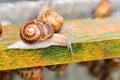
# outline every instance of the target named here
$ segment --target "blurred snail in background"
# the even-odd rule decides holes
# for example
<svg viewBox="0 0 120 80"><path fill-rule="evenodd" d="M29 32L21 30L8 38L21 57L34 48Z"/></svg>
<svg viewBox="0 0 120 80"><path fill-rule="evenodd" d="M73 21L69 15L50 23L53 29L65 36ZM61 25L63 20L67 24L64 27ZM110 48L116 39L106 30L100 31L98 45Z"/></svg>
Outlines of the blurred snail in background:
<svg viewBox="0 0 120 80"><path fill-rule="evenodd" d="M72 54L72 49L71 45L72 41L67 37L63 35L59 34L54 34L54 32L51 26L46 22L42 20L30 20L28 21L21 27L20 32L20 36L22 40L22 41L17 42L12 45L8 46L8 48L12 48L16 49L14 48L25 49L33 49L44 48L48 47L52 45L67 46L68 48L68 50L70 50Z"/></svg>
<svg viewBox="0 0 120 80"><path fill-rule="evenodd" d="M116 59L108 59L104 60L106 64L109 68L116 68L120 69L120 59L118 58L114 58Z"/></svg>
<svg viewBox="0 0 120 80"><path fill-rule="evenodd" d="M46 66L46 68L52 71L63 71L67 68L68 64L59 64L61 65L56 65Z"/></svg>
<svg viewBox="0 0 120 80"><path fill-rule="evenodd" d="M24 80L41 80L42 72L42 68L41 67L38 67L34 68L28 68L24 69L16 70L16 73Z"/></svg>
<svg viewBox="0 0 120 80"><path fill-rule="evenodd" d="M2 33L2 27L0 23L0 37Z"/></svg>
<svg viewBox="0 0 120 80"><path fill-rule="evenodd" d="M3 33L1 22L0 24L0 39L1 41L3 37L2 36L2 31Z"/></svg>
<svg viewBox="0 0 120 80"><path fill-rule="evenodd" d="M0 71L0 80L14 80L13 77L12 71Z"/></svg>
<svg viewBox="0 0 120 80"><path fill-rule="evenodd" d="M97 77L101 80L113 80L110 74L110 72L108 66L107 67L103 60L98 60L100 61L92 61L82 62L81 64L88 66L89 70L92 75L99 76ZM79 62L79 64L80 64L80 63Z"/></svg>
<svg viewBox="0 0 120 80"><path fill-rule="evenodd" d="M50 0L46 0L42 6L40 8L39 14L37 18L37 19L41 19L45 21L49 24L50 24L55 33L60 31L63 25L64 20L62 16L57 13L56 11L52 10L49 6L51 5L51 1Z"/></svg>
<svg viewBox="0 0 120 80"><path fill-rule="evenodd" d="M41 16L38 16L38 19L41 19L45 21L50 24L54 31L55 32L59 32L61 29L63 25L64 20L62 16L61 16L56 12L50 9L49 9L45 11L44 11Z"/></svg>
<svg viewBox="0 0 120 80"><path fill-rule="evenodd" d="M108 0L102 0L102 1L97 7L94 12L94 16L92 17L97 18L103 18L107 17L111 15L112 8L111 5Z"/></svg>

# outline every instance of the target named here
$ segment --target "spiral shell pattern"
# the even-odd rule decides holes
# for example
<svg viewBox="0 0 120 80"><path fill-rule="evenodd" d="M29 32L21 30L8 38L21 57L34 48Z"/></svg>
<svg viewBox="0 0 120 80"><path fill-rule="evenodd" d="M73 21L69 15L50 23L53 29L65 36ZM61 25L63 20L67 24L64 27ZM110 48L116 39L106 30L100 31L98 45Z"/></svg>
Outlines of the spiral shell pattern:
<svg viewBox="0 0 120 80"><path fill-rule="evenodd" d="M49 23L53 29L55 33L56 32L59 32L61 29L63 25L64 20L62 16L61 16L56 12L49 9L49 10L46 11L42 13L41 18L38 19L41 19Z"/></svg>
<svg viewBox="0 0 120 80"><path fill-rule="evenodd" d="M27 43L31 43L29 44L34 43L40 41L42 41L48 38L53 36L54 34L54 32L50 25L45 22L46 21L40 20L30 20L28 21L21 27L20 32L20 36L23 41Z"/></svg>
<svg viewBox="0 0 120 80"><path fill-rule="evenodd" d="M2 33L2 27L0 23L0 36Z"/></svg>

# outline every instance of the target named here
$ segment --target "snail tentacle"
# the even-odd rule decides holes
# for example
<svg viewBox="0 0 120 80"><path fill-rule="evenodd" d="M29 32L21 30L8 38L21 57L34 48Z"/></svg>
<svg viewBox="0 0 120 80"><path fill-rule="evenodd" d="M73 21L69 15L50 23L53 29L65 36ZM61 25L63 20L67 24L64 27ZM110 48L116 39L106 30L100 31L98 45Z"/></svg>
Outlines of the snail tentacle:
<svg viewBox="0 0 120 80"><path fill-rule="evenodd" d="M66 47L68 47L68 51L70 51L73 56L73 50L71 44L71 43Z"/></svg>

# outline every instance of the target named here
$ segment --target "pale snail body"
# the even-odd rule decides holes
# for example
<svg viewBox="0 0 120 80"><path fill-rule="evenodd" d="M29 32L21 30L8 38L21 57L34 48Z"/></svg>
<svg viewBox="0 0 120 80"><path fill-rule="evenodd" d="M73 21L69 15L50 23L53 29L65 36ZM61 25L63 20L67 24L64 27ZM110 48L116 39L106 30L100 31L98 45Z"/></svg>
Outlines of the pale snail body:
<svg viewBox="0 0 120 80"><path fill-rule="evenodd" d="M41 78L42 72L42 68L40 67L35 67L37 68L32 68L24 69L16 70L15 72L24 80L40 80Z"/></svg>
<svg viewBox="0 0 120 80"><path fill-rule="evenodd" d="M94 18L102 18L110 16L112 10L111 5L109 2L110 1L104 0L98 5L98 6L94 12Z"/></svg>
<svg viewBox="0 0 120 80"><path fill-rule="evenodd" d="M57 12L50 9L47 10L43 12L41 12L43 13L38 16L38 19L41 19L45 21L50 24L54 31L55 32L59 32L61 29L63 25L64 20L62 16L60 16Z"/></svg>
<svg viewBox="0 0 120 80"><path fill-rule="evenodd" d="M71 45L72 41L70 39L63 35L59 34L54 34L53 30L52 29L49 25L49 23L48 25L45 21L39 20L32 20L31 22L31 20L27 22L22 26L24 27L21 27L20 34L22 40L15 43L7 47L7 48L11 48L16 49L16 48L21 49L35 49L42 48L46 48L53 45L63 46L67 46L69 51L74 52L72 51L72 47ZM39 31L40 30L42 31Z"/></svg>
<svg viewBox="0 0 120 80"><path fill-rule="evenodd" d="M63 35L59 34L54 34L52 37L43 41L32 44L27 44L22 41L19 41L7 47L10 48L17 49L15 48L20 49L35 49L42 48L46 48L53 45L62 46L67 46L68 47L68 51L69 49L72 53L73 52L72 49L71 45L72 41L70 39Z"/></svg>

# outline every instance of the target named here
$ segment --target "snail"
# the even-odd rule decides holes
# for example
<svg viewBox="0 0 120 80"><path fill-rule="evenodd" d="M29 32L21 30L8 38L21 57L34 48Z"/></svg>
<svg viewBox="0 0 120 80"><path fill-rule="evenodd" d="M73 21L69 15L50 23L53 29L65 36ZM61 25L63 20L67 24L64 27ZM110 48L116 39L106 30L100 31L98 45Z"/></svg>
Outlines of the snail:
<svg viewBox="0 0 120 80"><path fill-rule="evenodd" d="M40 80L41 79L42 71L43 71L41 67L37 67L33 68L29 68L17 70L15 72L24 80Z"/></svg>
<svg viewBox="0 0 120 80"><path fill-rule="evenodd" d="M63 64L59 65L56 65L46 66L46 68L52 71L63 71L67 68L68 64Z"/></svg>
<svg viewBox="0 0 120 80"><path fill-rule="evenodd" d="M0 23L0 40L2 40L3 39L2 34L3 30L2 29L2 25Z"/></svg>
<svg viewBox="0 0 120 80"><path fill-rule="evenodd" d="M103 1L99 4L94 12L94 18L102 18L107 17L111 15L111 11L112 11L111 5L108 0L101 0Z"/></svg>
<svg viewBox="0 0 120 80"><path fill-rule="evenodd" d="M45 21L50 24L54 31L55 32L59 32L61 29L63 25L64 20L62 16L60 16L57 12L50 9L49 9L45 11L44 11L41 16L38 17L38 19L41 19Z"/></svg>
<svg viewBox="0 0 120 80"><path fill-rule="evenodd" d="M13 80L13 76L12 71L0 71L0 80Z"/></svg>
<svg viewBox="0 0 120 80"><path fill-rule="evenodd" d="M105 61L106 65L110 68L120 68L120 59L118 58L114 58L116 59L106 59Z"/></svg>
<svg viewBox="0 0 120 80"><path fill-rule="evenodd" d="M110 74L110 72L108 68L104 62L103 60L98 60L100 61L92 61L82 62L81 64L88 66L89 70L92 75L99 76L97 77L101 80L113 80Z"/></svg>
<svg viewBox="0 0 120 80"><path fill-rule="evenodd" d="M71 45L72 41L67 37L63 35L59 34L54 34L54 32L50 25L46 22L42 20L31 20L27 21L21 28L20 31L20 36L22 40L15 43L9 46L8 47L8 48L12 48L17 49L15 48L24 49L33 49L44 48L48 47L52 45L65 46L69 47L68 48L68 50L70 50L72 54L73 50L72 52L72 47Z"/></svg>

